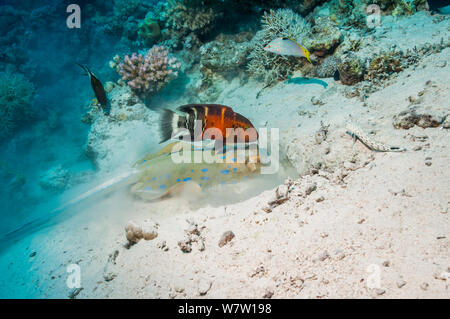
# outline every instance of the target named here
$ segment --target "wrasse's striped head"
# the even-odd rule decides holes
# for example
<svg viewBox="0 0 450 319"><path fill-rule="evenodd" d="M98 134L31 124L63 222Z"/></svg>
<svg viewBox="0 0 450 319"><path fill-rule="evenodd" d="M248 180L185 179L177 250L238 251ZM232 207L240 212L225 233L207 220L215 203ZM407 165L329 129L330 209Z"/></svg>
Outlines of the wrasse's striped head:
<svg viewBox="0 0 450 319"><path fill-rule="evenodd" d="M230 107L216 104L187 104L176 109L185 115L181 115L169 110L164 110L161 122L161 126L162 142L174 137L179 132L184 132L180 139L195 141L211 139L218 140L222 138L224 143L235 143L256 142L258 138L258 134L252 123L245 117L240 114L233 111ZM188 131L190 136L185 136Z"/></svg>

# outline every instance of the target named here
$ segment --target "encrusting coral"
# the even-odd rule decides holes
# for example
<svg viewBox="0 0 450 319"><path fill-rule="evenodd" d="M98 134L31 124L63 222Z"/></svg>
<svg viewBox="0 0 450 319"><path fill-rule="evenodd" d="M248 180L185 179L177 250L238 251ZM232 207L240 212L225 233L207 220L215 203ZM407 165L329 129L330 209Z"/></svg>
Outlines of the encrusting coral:
<svg viewBox="0 0 450 319"><path fill-rule="evenodd" d="M117 72L122 76L122 80L127 82L128 86L137 94L145 97L158 92L172 79L178 76L178 72L177 72L181 65L176 58L169 58L169 51L163 46L153 46L145 55L133 53L131 56L127 55L122 60L116 67Z"/></svg>
<svg viewBox="0 0 450 319"><path fill-rule="evenodd" d="M256 34L252 41L254 48L249 55L248 72L261 79L267 84L271 84L278 80L286 79L300 64L305 62L299 58L282 56L265 51L264 48L269 42L278 37L285 37L293 39L301 39L306 38L309 30L309 25L301 16L288 9L279 9L275 11L271 10L269 13L265 12L261 21L264 28Z"/></svg>
<svg viewBox="0 0 450 319"><path fill-rule="evenodd" d="M134 41L136 39L138 30L138 19L145 17L145 13L149 10L149 6L144 0L114 0L113 13L105 16L97 14L93 19L94 22L103 27L106 33L115 35L124 36L129 39Z"/></svg>
<svg viewBox="0 0 450 319"><path fill-rule="evenodd" d="M338 66L340 77L341 82L346 85L353 85L363 80L364 72L365 71L363 62L354 54L350 53L342 57L342 62Z"/></svg>
<svg viewBox="0 0 450 319"><path fill-rule="evenodd" d="M318 77L323 78L333 77L333 76L338 69L338 66L341 62L340 58L333 56L328 56L323 62L317 69L317 73Z"/></svg>
<svg viewBox="0 0 450 319"><path fill-rule="evenodd" d="M199 34L202 34L207 32L211 26L215 18L215 13L213 8L202 5L200 1L181 1L169 0L167 9L165 15L167 18L166 25L172 29L181 31L185 34L192 32Z"/></svg>
<svg viewBox="0 0 450 319"><path fill-rule="evenodd" d="M0 139L1 139L10 135L23 123L30 119L32 113L31 102L34 92L34 85L21 74L15 73L4 72L0 74Z"/></svg>
<svg viewBox="0 0 450 319"><path fill-rule="evenodd" d="M311 30L311 35L303 40L303 45L308 48L310 52L318 56L323 56L332 52L341 42L343 38L343 34L338 27L337 23L329 17L319 17L314 20L314 25Z"/></svg>

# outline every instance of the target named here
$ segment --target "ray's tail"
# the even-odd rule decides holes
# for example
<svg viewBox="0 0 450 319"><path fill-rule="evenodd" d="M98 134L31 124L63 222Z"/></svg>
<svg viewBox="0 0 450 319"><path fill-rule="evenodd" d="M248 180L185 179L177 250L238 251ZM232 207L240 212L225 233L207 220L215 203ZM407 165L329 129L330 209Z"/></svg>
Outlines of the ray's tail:
<svg viewBox="0 0 450 319"><path fill-rule="evenodd" d="M35 231L50 224L52 219L68 209L84 202L97 196L101 196L122 186L127 186L135 181L134 177L138 174L138 170L134 169L121 174L120 174L97 186L69 201L53 210L47 215L37 218L2 236L2 240L13 240L25 235L31 231Z"/></svg>

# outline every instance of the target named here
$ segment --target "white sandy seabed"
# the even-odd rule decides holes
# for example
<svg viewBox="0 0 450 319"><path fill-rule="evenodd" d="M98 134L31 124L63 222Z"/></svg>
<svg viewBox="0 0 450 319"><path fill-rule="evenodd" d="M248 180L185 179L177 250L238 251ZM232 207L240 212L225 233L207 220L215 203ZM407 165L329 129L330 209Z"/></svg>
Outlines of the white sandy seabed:
<svg viewBox="0 0 450 319"><path fill-rule="evenodd" d="M155 203L136 202L124 194L116 193L56 224L26 236L3 251L0 257L0 297L65 298L320 298L448 298L450 264L448 207L450 190L449 147L448 123L434 128L413 127L407 130L393 128L393 116L414 106L426 113L448 116L450 96L450 48L426 57L417 65L403 71L384 88L372 94L364 101L347 93L352 89L330 79L324 79L328 87L313 83L280 83L261 92L262 85L252 81L242 86L237 80L230 83L216 102L232 106L235 110L249 117L256 126L281 127L283 151L300 173L315 168L312 173L292 176L286 183L248 199L223 205L202 205L199 209L180 199L170 199ZM448 20L437 23L424 14L394 25L385 24L375 37L381 46L392 44L406 48L448 37ZM344 126L349 117L374 139L387 144L405 147L408 151L401 153L379 153L373 152L346 134ZM124 226L130 219L140 223L150 219L157 237L127 247ZM67 287L67 266L79 264L82 290ZM232 231L235 237L221 248L218 244L225 231ZM181 241L192 249L184 253L177 244ZM329 125L327 134L320 130L321 124ZM423 39L420 29L429 35Z"/></svg>

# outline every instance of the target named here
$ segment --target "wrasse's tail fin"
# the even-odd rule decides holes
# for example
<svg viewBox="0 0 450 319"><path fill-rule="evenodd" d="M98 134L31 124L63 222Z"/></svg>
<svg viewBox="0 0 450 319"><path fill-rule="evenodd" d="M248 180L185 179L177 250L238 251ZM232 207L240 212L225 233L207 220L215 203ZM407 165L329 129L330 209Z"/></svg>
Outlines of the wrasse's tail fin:
<svg viewBox="0 0 450 319"><path fill-rule="evenodd" d="M7 233L0 237L4 241L17 239L23 237L28 233L38 230L43 227L51 225L52 219L72 207L94 197L96 195L100 195L104 194L108 191L111 191L122 185L127 185L135 180L132 178L137 175L137 170L134 169L119 175L80 195L72 200L53 210L47 215L37 218L27 223L12 231Z"/></svg>
<svg viewBox="0 0 450 319"><path fill-rule="evenodd" d="M185 116L182 116L172 111L167 109L163 109L161 113L160 126L160 131L161 139L160 144L170 139L181 129L187 129L187 121Z"/></svg>

